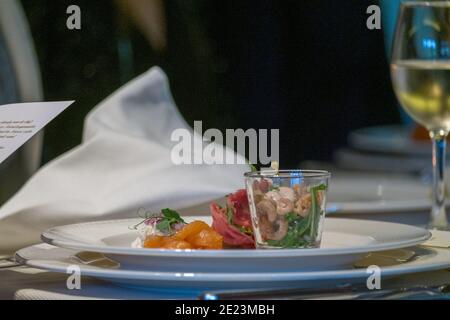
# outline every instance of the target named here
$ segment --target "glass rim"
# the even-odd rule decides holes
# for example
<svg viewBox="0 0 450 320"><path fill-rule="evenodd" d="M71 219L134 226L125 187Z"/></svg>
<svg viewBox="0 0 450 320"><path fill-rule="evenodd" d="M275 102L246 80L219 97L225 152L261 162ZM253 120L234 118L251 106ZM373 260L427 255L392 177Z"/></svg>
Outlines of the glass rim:
<svg viewBox="0 0 450 320"><path fill-rule="evenodd" d="M450 7L450 1L405 1L401 3L402 8L403 7Z"/></svg>
<svg viewBox="0 0 450 320"><path fill-rule="evenodd" d="M309 170L293 169L291 170L279 170L277 171L273 170L269 170L249 172L245 173L243 177L250 178L270 178L274 177L279 178L303 178L310 179L331 178L331 174L329 171L321 170ZM300 176L292 176L291 173L298 173Z"/></svg>

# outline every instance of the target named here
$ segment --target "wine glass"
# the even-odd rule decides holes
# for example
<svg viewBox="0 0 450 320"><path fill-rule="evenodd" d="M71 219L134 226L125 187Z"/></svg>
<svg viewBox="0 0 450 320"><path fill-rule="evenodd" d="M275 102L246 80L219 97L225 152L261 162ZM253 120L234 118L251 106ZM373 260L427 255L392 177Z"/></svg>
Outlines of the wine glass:
<svg viewBox="0 0 450 320"><path fill-rule="evenodd" d="M401 7L393 48L391 67L392 81L397 98L404 109L415 121L424 126L429 130L433 146L432 162L433 166L433 183L432 206L430 228L448 230L449 227L445 210L445 186L444 175L445 171L446 139L450 130L450 1L444 1L430 2L422 1L420 2L404 2Z"/></svg>

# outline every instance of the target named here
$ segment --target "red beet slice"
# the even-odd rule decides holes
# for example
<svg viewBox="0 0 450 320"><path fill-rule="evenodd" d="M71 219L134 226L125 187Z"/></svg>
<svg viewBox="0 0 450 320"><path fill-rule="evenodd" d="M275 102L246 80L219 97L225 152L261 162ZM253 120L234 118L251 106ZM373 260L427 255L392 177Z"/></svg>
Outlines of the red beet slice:
<svg viewBox="0 0 450 320"><path fill-rule="evenodd" d="M227 203L228 207L234 208L233 223L236 225L248 228L251 228L252 224L251 223L251 219L247 194L247 190L238 190L236 193L229 195L227 199Z"/></svg>
<svg viewBox="0 0 450 320"><path fill-rule="evenodd" d="M216 203L212 203L210 208L213 219L213 224L212 226L215 231L222 235L224 239L224 243L231 246L235 246L245 248L255 248L255 243L253 237L243 233L234 226L230 225L228 222L226 212L226 208L221 209Z"/></svg>

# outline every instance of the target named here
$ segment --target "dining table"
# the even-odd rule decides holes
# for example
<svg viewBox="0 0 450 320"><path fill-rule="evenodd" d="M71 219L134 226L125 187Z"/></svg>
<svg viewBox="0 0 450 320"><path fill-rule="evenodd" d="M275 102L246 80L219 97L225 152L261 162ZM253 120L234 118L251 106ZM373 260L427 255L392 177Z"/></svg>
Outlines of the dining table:
<svg viewBox="0 0 450 320"><path fill-rule="evenodd" d="M194 300L199 299L200 293L196 292L158 289L154 291L150 288L145 290L124 287L89 277L82 276L79 289L68 289L67 282L70 274L56 273L18 265L9 256L0 261L0 299L15 300ZM396 276L382 281L381 289L400 289L408 291L408 288L434 288L450 285L450 270L440 270ZM450 295L438 295L427 297L431 299L448 299ZM332 299L348 299L345 294L335 294ZM409 212L402 212L403 217L408 217ZM376 219L377 215L373 213L369 219ZM385 220L385 215L379 214L380 219ZM421 213L411 212L412 217ZM418 220L412 219L412 224L416 224ZM423 216L427 212L421 212ZM315 298L320 298L320 295Z"/></svg>

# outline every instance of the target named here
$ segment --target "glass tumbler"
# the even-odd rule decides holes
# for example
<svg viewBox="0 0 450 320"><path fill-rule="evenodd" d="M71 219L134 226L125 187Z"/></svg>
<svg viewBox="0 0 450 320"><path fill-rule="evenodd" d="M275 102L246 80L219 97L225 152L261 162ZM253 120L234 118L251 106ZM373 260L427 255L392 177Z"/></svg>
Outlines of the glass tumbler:
<svg viewBox="0 0 450 320"><path fill-rule="evenodd" d="M288 170L268 171L250 172L245 174L247 192L257 248L262 249L313 248L320 247L326 207L328 184L331 176L329 172L323 171Z"/></svg>

